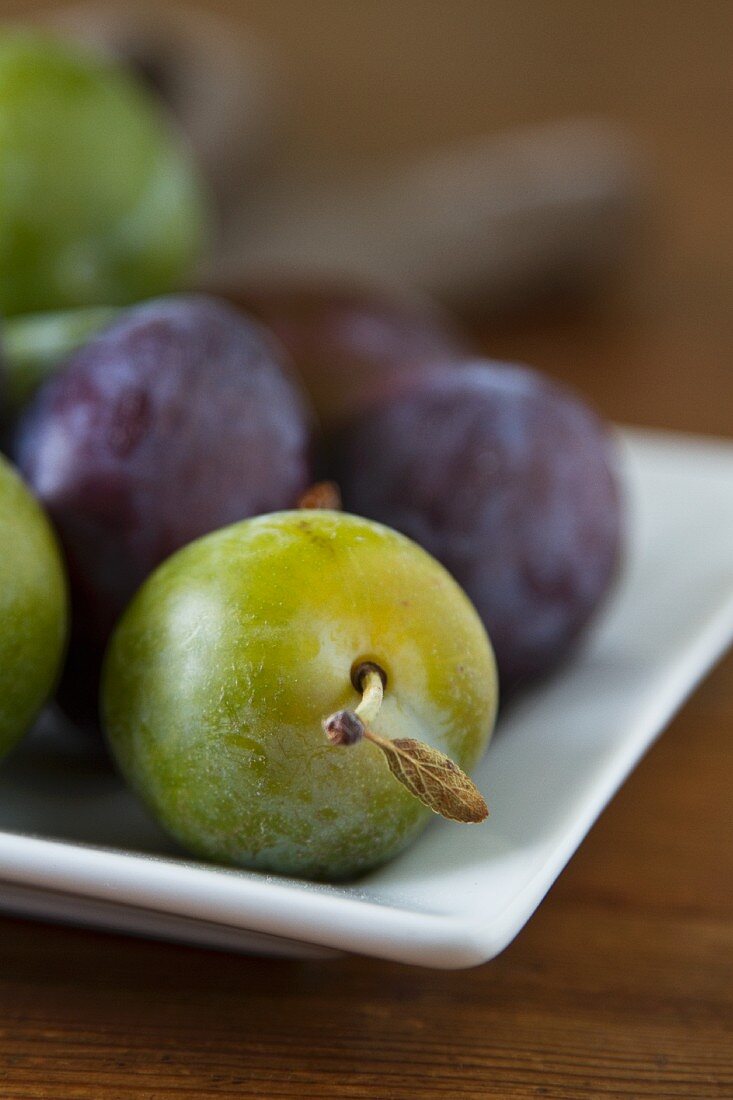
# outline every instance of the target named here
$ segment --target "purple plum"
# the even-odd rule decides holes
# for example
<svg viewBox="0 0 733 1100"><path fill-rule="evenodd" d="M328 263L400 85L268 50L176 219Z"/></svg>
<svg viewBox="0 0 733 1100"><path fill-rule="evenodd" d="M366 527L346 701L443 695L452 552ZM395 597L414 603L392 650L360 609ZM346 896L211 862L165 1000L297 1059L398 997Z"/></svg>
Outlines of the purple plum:
<svg viewBox="0 0 733 1100"><path fill-rule="evenodd" d="M619 559L622 531L622 510L614 447L604 423L575 394L526 367L477 361L407 377L333 434L331 472L341 486L345 509L392 526L418 542L446 566L474 602L493 642L503 687L508 688L546 672L570 651L613 581Z"/></svg>

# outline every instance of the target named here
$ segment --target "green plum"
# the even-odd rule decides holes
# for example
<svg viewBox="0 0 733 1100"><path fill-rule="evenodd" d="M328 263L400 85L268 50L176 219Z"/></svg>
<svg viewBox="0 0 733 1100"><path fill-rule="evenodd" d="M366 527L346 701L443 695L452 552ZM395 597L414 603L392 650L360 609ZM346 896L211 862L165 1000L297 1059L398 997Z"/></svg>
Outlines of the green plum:
<svg viewBox="0 0 733 1100"><path fill-rule="evenodd" d="M65 359L110 323L117 315L118 311L111 307L93 306L79 309L29 314L11 318L0 326L0 359L5 372L4 394L9 414L16 415L27 404L41 384L52 375Z"/></svg>
<svg viewBox="0 0 733 1100"><path fill-rule="evenodd" d="M84 52L38 32L5 29L0 35L0 315L100 304L125 304L173 289L181 283L199 252L204 233L204 203L188 154L152 93L128 74Z"/></svg>
<svg viewBox="0 0 733 1100"><path fill-rule="evenodd" d="M0 457L0 755L5 754L18 740L31 723L53 689L62 661L67 629L67 606L66 583L60 555L52 530L41 509L10 465Z"/></svg>
<svg viewBox="0 0 733 1100"><path fill-rule="evenodd" d="M146 581L120 621L105 659L101 710L111 750L123 774L169 832L194 854L233 864L320 879L348 878L390 859L417 836L431 813L394 778L378 745L366 737L351 745L329 743L323 719L359 706L353 671L368 661L382 669L386 685L381 707L371 722L376 740L417 739L445 753L462 768L470 769L484 753L493 725L497 701L496 669L490 643L471 603L443 567L409 539L377 523L322 509L259 516L209 534L174 554Z"/></svg>

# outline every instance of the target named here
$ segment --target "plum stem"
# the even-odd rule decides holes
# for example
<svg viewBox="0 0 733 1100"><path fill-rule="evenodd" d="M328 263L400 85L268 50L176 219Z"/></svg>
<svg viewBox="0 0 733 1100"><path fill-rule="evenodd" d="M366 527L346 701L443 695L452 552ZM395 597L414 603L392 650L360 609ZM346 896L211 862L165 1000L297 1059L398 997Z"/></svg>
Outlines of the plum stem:
<svg viewBox="0 0 733 1100"><path fill-rule="evenodd" d="M329 741L335 745L354 745L364 738L375 739L368 727L377 715L381 707L384 695L385 674L376 664L367 661L357 669L354 680L362 694L361 702L353 709L347 708L333 713L323 721L323 727Z"/></svg>
<svg viewBox="0 0 733 1100"><path fill-rule="evenodd" d="M342 511L342 503L340 489L335 481L321 481L312 485L302 494L297 503L298 509L313 510L323 509L334 511Z"/></svg>
<svg viewBox="0 0 733 1100"><path fill-rule="evenodd" d="M484 798L466 774L453 761L440 751L418 740L401 738L393 740L376 733L368 725L378 714L383 701L386 675L379 666L368 660L352 666L352 683L362 694L362 699L354 709L347 708L333 713L323 721L323 728L331 745L350 746L367 739L382 751L392 775L409 793L429 809L452 821L479 822L486 818L488 811Z"/></svg>
<svg viewBox="0 0 733 1100"><path fill-rule="evenodd" d="M362 693L362 700L355 709L355 713L366 726L375 719L382 705L384 694L384 683L383 674L377 666L372 664L365 664L360 672L359 680Z"/></svg>

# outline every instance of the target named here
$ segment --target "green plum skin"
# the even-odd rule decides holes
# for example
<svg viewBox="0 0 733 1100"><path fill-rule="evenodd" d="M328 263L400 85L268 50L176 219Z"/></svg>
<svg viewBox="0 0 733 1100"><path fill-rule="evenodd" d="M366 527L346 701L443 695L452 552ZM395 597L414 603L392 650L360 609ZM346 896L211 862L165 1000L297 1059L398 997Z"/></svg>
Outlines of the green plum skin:
<svg viewBox="0 0 733 1100"><path fill-rule="evenodd" d="M68 625L66 580L59 550L51 528L40 507L9 464L0 458L0 756L4 755L21 737L53 690L62 662Z"/></svg>
<svg viewBox="0 0 733 1100"><path fill-rule="evenodd" d="M155 98L129 75L81 51L34 31L5 30L0 35L0 315L95 305L125 304L179 287L199 252L205 229L204 203L187 154Z"/></svg>
<svg viewBox="0 0 733 1100"><path fill-rule="evenodd" d="M0 325L0 359L5 372L4 397L11 416L17 415L31 399L38 388L53 375L72 352L86 343L117 316L118 310L112 307L92 306L71 310L28 314L12 318Z"/></svg>
<svg viewBox="0 0 733 1100"><path fill-rule="evenodd" d="M489 741L497 705L496 669L490 644L474 608L447 572L416 544L386 527L357 517L328 511L297 511L260 516L210 534L174 554L146 581L122 618L107 653L102 686L102 714L110 746L122 772L162 824L188 850L203 857L242 866L319 879L349 878L392 858L418 835L432 815L392 777L381 750L367 740L350 747L332 747L325 738L321 720L336 710L360 702L349 676L355 661L371 658L388 674L384 702L372 728L383 736L417 738L443 751L466 770L476 764Z"/></svg>

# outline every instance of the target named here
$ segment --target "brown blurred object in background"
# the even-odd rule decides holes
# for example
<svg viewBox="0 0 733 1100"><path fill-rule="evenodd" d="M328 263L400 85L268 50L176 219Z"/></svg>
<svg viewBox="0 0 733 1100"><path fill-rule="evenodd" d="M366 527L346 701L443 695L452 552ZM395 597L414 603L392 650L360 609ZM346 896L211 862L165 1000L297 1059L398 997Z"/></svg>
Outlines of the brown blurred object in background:
<svg viewBox="0 0 733 1100"><path fill-rule="evenodd" d="M256 278L259 272L339 273L373 285L424 292L459 310L487 317L513 310L540 297L586 299L605 287L626 263L631 242L639 229L639 207L643 175L640 156L627 136L600 120L576 118L433 150L420 158L357 174L337 171L331 181L308 185L298 178L285 181L258 206L244 207L232 236L214 259L215 279Z"/></svg>
<svg viewBox="0 0 733 1100"><path fill-rule="evenodd" d="M337 272L366 283L424 291L463 309L473 305L482 315L495 315L541 296L589 297L623 266L635 230L641 182L640 156L627 135L599 119L564 120L499 136L483 135L377 166L349 166L349 158L334 159L325 174L316 158L309 165L290 164L290 142L283 142L278 165L272 124L286 95L277 72L249 28L237 36L234 22L177 5L119 6L95 1L45 15L50 24L142 75L161 96L188 135L218 203L222 228L205 280L217 286L271 271L326 274Z"/></svg>
<svg viewBox="0 0 733 1100"><path fill-rule="evenodd" d="M717 395L729 376L733 326L733 224L729 214L733 137L731 120L733 7L727 0L706 0L701 4L631 0L592 4L579 0L556 0L550 7L530 0L459 0L448 6L436 0L278 0L251 0L245 5L218 0L200 0L195 9L222 17L238 30L243 49L252 38L265 43L283 80L281 128L265 162L245 176L241 192L244 223L284 193L330 191L336 178L375 178L401 163L428 159L434 150L581 113L607 119L646 154L651 182L644 233L629 239L621 276L602 282L586 305L585 321L545 310L541 324L515 318L511 325L483 324L488 353L525 359L587 388L606 414L639 422L729 434L733 427L727 406ZM62 10L62 1L4 0L3 15L16 17ZM168 17L181 6L164 4Z"/></svg>

